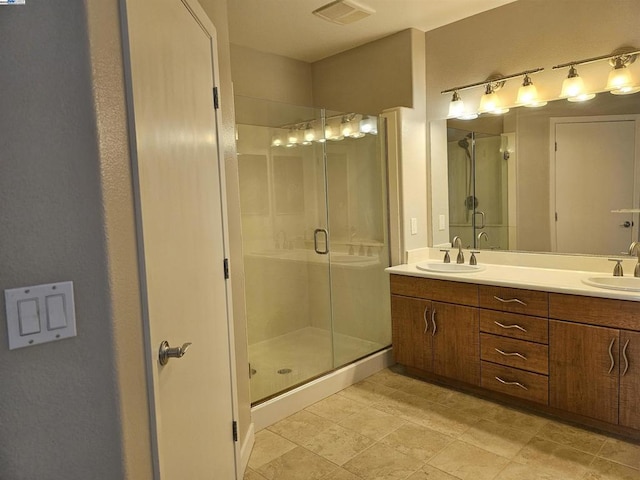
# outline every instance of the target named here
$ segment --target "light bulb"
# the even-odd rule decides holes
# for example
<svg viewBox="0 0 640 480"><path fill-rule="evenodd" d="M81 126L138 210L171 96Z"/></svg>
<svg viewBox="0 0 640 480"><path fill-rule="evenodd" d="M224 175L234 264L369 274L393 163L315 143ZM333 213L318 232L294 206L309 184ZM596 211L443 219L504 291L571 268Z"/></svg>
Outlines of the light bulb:
<svg viewBox="0 0 640 480"><path fill-rule="evenodd" d="M303 144L309 145L310 144L316 139L316 133L315 129L310 125L312 124L307 124L306 128L305 128L303 137L304 139Z"/></svg>
<svg viewBox="0 0 640 480"><path fill-rule="evenodd" d="M491 84L487 84L485 94L481 98L480 105L478 111L480 113L504 114L510 110L501 107L500 97L495 92L492 87Z"/></svg>
<svg viewBox="0 0 640 480"><path fill-rule="evenodd" d="M569 70L568 76L563 82L560 97L565 98L571 102L580 102L589 100L595 97L595 93L586 93L583 79L578 74L576 68L572 65Z"/></svg>
<svg viewBox="0 0 640 480"><path fill-rule="evenodd" d="M630 72L627 67L628 59L619 56L614 59L613 68L609 74L606 89L612 91L612 90L621 91L633 88L633 80Z"/></svg>
<svg viewBox="0 0 640 480"><path fill-rule="evenodd" d="M346 117L344 117L340 125L340 131L342 136L346 137L350 137L353 132L352 129L351 123L348 121Z"/></svg>
<svg viewBox="0 0 640 480"><path fill-rule="evenodd" d="M377 121L376 117L366 116L360 122L360 132L367 134L377 135L378 131L377 125Z"/></svg>
<svg viewBox="0 0 640 480"><path fill-rule="evenodd" d="M278 147L283 145L283 137L281 133L274 133L273 137L272 135L272 140L271 145L274 147Z"/></svg>
<svg viewBox="0 0 640 480"><path fill-rule="evenodd" d="M464 114L464 104L459 95L457 91L454 91L451 101L449 105L449 110L448 117L455 118L459 117Z"/></svg>
<svg viewBox="0 0 640 480"><path fill-rule="evenodd" d="M547 102L540 101L538 98L538 94L537 89L533 83L528 75L525 75L522 86L520 87L518 91L516 103L528 107L538 107L546 105Z"/></svg>

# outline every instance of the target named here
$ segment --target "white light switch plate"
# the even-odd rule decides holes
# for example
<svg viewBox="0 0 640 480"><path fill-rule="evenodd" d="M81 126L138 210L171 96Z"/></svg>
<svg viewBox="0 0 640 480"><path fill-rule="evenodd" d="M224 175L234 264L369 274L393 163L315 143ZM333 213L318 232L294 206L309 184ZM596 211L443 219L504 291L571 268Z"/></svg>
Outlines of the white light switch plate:
<svg viewBox="0 0 640 480"><path fill-rule="evenodd" d="M441 231L445 230L446 226L445 219L445 215L439 215L439 231Z"/></svg>
<svg viewBox="0 0 640 480"><path fill-rule="evenodd" d="M5 295L9 348L11 350L76 336L76 327L73 288L73 282L64 282L4 290Z"/></svg>
<svg viewBox="0 0 640 480"><path fill-rule="evenodd" d="M417 218L413 217L412 217L410 221L411 230L411 234L415 236L418 232L418 225Z"/></svg>

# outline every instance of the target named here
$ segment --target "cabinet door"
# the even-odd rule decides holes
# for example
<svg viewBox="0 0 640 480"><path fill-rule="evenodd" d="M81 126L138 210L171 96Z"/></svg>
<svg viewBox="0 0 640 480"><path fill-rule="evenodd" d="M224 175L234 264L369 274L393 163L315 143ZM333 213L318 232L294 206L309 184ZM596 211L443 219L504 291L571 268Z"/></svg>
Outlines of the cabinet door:
<svg viewBox="0 0 640 480"><path fill-rule="evenodd" d="M428 371L432 371L432 346L431 323L430 319L432 306L430 301L400 296L392 294L391 299L392 325L392 338L394 357L395 361L400 364Z"/></svg>
<svg viewBox="0 0 640 480"><path fill-rule="evenodd" d="M475 385L480 385L480 357L479 334L479 314L476 308L433 302L432 321L433 350L434 354L433 363L433 369L434 373Z"/></svg>
<svg viewBox="0 0 640 480"><path fill-rule="evenodd" d="M549 324L549 363L550 405L557 408L611 423L618 424L619 335L620 330L551 320Z"/></svg>
<svg viewBox="0 0 640 480"><path fill-rule="evenodd" d="M620 395L619 424L640 430L640 333L634 332L622 331L620 337L620 342L622 355L620 367Z"/></svg>

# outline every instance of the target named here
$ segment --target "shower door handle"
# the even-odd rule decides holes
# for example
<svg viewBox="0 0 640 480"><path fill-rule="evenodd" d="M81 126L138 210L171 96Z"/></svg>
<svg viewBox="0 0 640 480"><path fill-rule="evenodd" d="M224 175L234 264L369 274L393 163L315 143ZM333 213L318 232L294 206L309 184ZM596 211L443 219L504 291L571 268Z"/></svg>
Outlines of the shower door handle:
<svg viewBox="0 0 640 480"><path fill-rule="evenodd" d="M314 230L314 249L317 254L325 255L329 253L329 249L328 230L319 228ZM324 234L324 250L319 250L318 243L318 236L320 233Z"/></svg>
<svg viewBox="0 0 640 480"><path fill-rule="evenodd" d="M485 212L481 211L477 211L472 215L480 215L481 217L481 224L480 226L476 225L477 230L478 229L482 229L485 228Z"/></svg>

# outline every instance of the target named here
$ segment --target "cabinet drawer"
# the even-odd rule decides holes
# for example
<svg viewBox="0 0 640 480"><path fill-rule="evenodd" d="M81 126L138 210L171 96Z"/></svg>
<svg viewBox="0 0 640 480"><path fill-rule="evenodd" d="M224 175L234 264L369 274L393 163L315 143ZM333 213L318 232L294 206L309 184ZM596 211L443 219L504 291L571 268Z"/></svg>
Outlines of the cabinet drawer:
<svg viewBox="0 0 640 480"><path fill-rule="evenodd" d="M548 405L548 377L543 375L524 371L483 361L481 365L481 386L488 389L546 405Z"/></svg>
<svg viewBox="0 0 640 480"><path fill-rule="evenodd" d="M535 317L489 310L480 310L480 331L488 333L529 341L546 344L548 343L548 320L545 318Z"/></svg>
<svg viewBox="0 0 640 480"><path fill-rule="evenodd" d="M479 301L480 307L501 311L531 315L544 317L548 317L548 293L539 291L509 288L503 287L479 285Z"/></svg>
<svg viewBox="0 0 640 480"><path fill-rule="evenodd" d="M478 306L478 286L474 284L447 281L401 275L390 275L390 288L392 294L426 299L469 306Z"/></svg>
<svg viewBox="0 0 640 480"><path fill-rule="evenodd" d="M549 317L551 318L607 327L640 331L640 303L633 301L599 298L551 293L549 297Z"/></svg>
<svg viewBox="0 0 640 480"><path fill-rule="evenodd" d="M542 374L548 374L548 346L540 344L482 333L480 336L481 348L481 359L487 361L499 364Z"/></svg>

